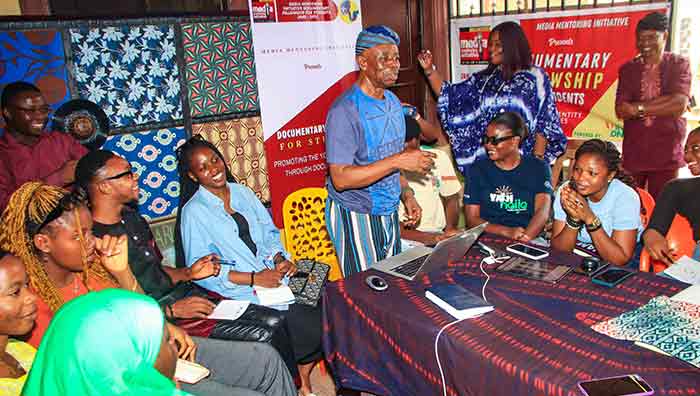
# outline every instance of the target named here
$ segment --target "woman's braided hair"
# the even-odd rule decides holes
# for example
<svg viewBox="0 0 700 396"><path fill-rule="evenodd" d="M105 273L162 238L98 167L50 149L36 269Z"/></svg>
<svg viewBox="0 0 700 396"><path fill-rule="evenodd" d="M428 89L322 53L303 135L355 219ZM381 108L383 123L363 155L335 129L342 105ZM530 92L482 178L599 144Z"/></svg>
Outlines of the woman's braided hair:
<svg viewBox="0 0 700 396"><path fill-rule="evenodd" d="M617 148L612 142L608 142L598 139L592 139L583 143L577 150L575 154L575 160L578 160L583 154L592 154L596 155L604 161L608 170L611 172L616 172L614 178L618 179L632 188L636 190L636 184L634 180L622 167L622 161L621 154Z"/></svg>
<svg viewBox="0 0 700 396"><path fill-rule="evenodd" d="M21 259L25 263L30 285L54 313L64 302L61 294L49 277L42 262L41 252L34 246L33 237L44 230L51 227L51 223L57 219L69 214L77 216L77 209L86 205L82 195L70 193L59 187L53 186L40 182L27 182L12 194L8 204L2 215L0 233L0 249L7 251ZM81 276L84 285L89 289L88 279L96 278L115 283L114 279L98 261L85 263L87 257L83 256L84 266ZM81 244L85 243L81 235Z"/></svg>

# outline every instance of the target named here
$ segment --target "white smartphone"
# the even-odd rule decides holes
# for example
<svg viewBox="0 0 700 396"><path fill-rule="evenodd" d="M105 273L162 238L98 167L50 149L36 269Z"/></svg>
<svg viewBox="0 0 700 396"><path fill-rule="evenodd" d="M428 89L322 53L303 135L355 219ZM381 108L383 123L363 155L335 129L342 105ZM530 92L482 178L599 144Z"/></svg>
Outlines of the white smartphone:
<svg viewBox="0 0 700 396"><path fill-rule="evenodd" d="M506 249L508 251L533 260L537 260L542 259L550 255L545 250L521 243L516 243L508 246Z"/></svg>

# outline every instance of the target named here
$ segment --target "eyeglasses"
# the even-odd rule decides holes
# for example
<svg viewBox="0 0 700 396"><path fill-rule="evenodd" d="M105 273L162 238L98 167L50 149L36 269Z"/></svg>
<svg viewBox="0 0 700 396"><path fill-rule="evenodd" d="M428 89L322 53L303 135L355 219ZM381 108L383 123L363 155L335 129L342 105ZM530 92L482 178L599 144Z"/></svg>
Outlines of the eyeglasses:
<svg viewBox="0 0 700 396"><path fill-rule="evenodd" d="M484 145L490 144L494 146L495 146L503 142L513 138L517 137L516 135L512 135L503 137L494 137L496 136L491 137L484 135L481 139L481 144Z"/></svg>
<svg viewBox="0 0 700 396"><path fill-rule="evenodd" d="M114 180L119 179L128 175L129 175L132 179L135 173L133 170L134 169L131 169L120 173L113 176L107 177L102 179L102 181Z"/></svg>

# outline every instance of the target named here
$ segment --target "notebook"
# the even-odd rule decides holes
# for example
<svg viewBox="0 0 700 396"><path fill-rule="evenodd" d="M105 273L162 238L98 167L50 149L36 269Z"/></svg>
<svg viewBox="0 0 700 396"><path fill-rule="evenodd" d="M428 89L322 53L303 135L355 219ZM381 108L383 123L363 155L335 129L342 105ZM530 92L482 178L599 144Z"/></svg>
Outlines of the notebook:
<svg viewBox="0 0 700 396"><path fill-rule="evenodd" d="M476 241L486 227L488 223L484 223L462 233L453 236L438 243L433 249L425 246L417 246L407 250L397 255L389 257L376 263L372 268L407 280L413 280L419 275L433 271L442 267L446 266L449 261L461 260Z"/></svg>
<svg viewBox="0 0 700 396"><path fill-rule="evenodd" d="M466 319L480 316L488 312L493 311L494 307L480 297L471 292L460 285L456 284L436 284L425 290L425 294L426 298L434 303L457 319Z"/></svg>

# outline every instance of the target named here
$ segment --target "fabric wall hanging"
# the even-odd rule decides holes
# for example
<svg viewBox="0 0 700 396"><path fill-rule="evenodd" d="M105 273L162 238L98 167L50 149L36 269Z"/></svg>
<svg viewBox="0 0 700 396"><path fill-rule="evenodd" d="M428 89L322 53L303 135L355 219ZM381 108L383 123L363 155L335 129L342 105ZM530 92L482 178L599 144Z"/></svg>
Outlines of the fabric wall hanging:
<svg viewBox="0 0 700 396"><path fill-rule="evenodd" d="M182 25L184 54L192 117L230 114L240 112L253 111L258 109L258 101L250 23L197 23Z"/></svg>
<svg viewBox="0 0 700 396"><path fill-rule="evenodd" d="M200 134L215 145L223 154L232 173L240 183L245 185L252 189L261 201L270 203L270 193L261 121L259 117L253 117L239 119L199 124L193 125L193 134Z"/></svg>
<svg viewBox="0 0 700 396"><path fill-rule="evenodd" d="M138 133L109 136L103 148L114 152L128 160L139 175L140 194L139 205L140 213L150 220L176 214L180 191L179 177L177 171L177 158L175 152L176 148L186 140L185 128L170 128Z"/></svg>
<svg viewBox="0 0 700 396"><path fill-rule="evenodd" d="M31 31L14 31L0 32L0 85L4 86L8 83L16 81L25 81L35 84L42 92L49 105L55 110L64 102L71 98L68 89L64 47L61 33L56 30L33 30Z"/></svg>
<svg viewBox="0 0 700 396"><path fill-rule="evenodd" d="M80 97L96 103L102 107L109 118L114 128L131 127L147 124L180 120L182 116L181 90L176 59L175 34L173 25L127 25L101 28L92 28L84 27L70 30L70 37L73 56L73 74Z"/></svg>

